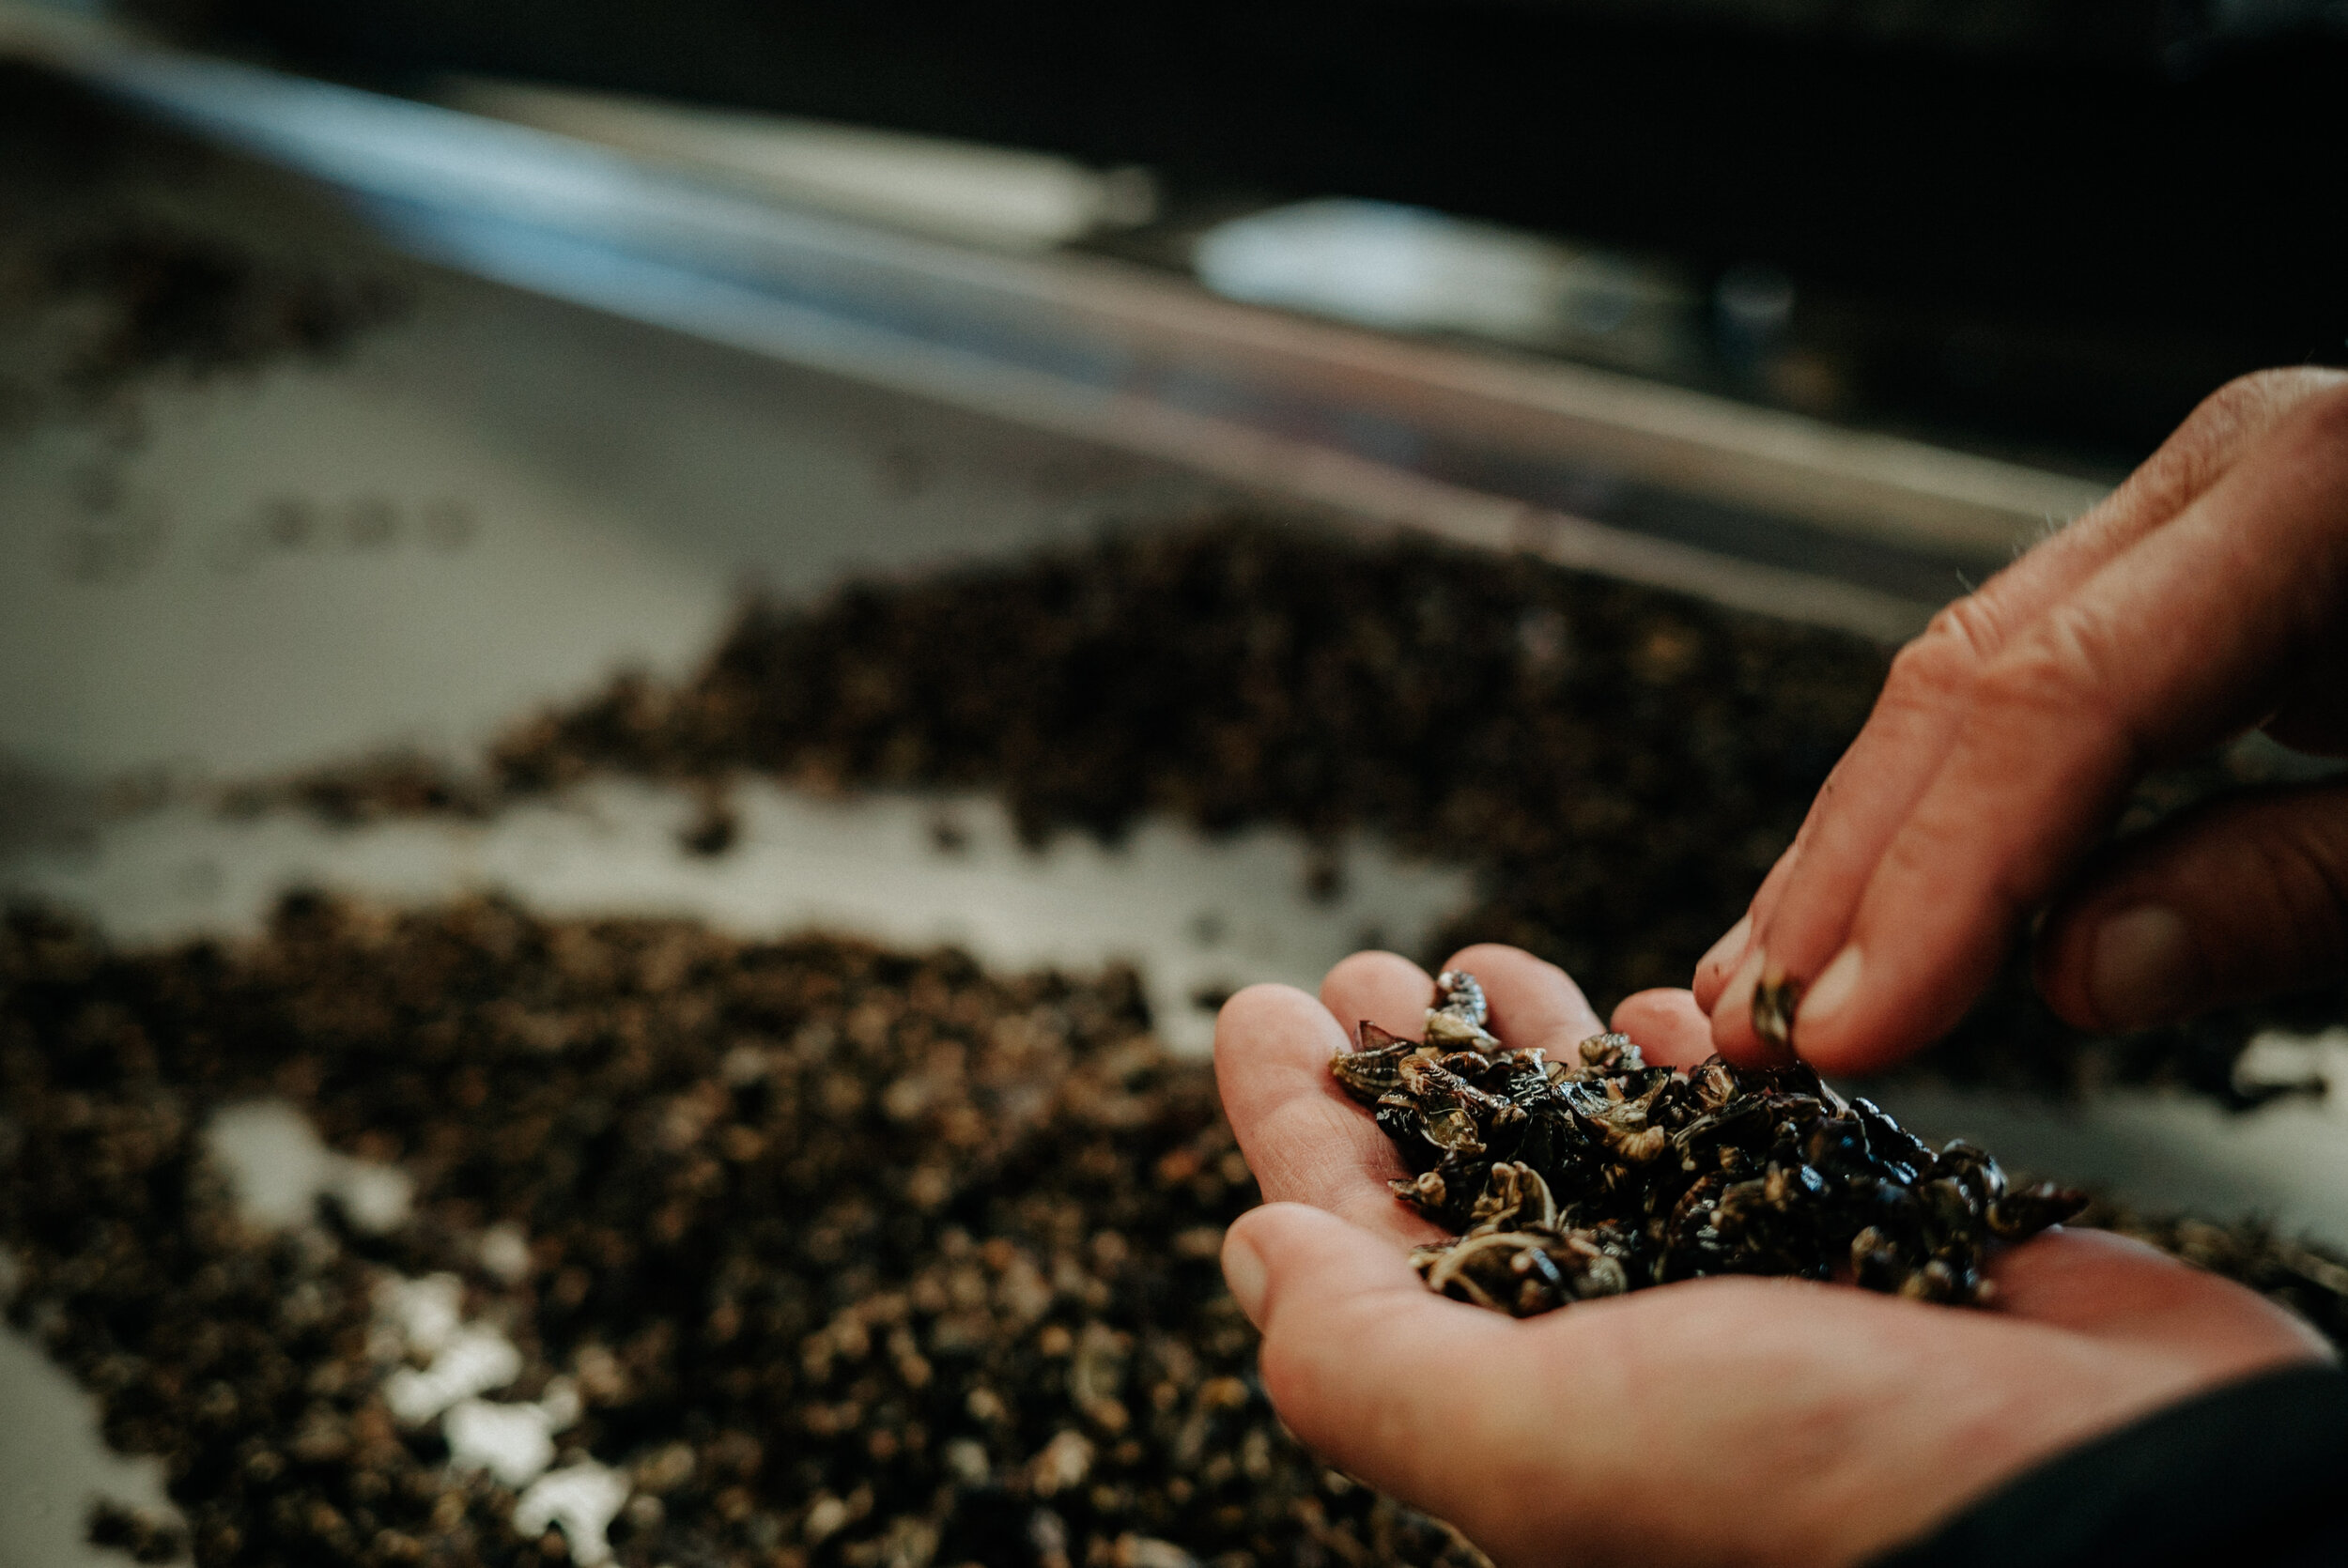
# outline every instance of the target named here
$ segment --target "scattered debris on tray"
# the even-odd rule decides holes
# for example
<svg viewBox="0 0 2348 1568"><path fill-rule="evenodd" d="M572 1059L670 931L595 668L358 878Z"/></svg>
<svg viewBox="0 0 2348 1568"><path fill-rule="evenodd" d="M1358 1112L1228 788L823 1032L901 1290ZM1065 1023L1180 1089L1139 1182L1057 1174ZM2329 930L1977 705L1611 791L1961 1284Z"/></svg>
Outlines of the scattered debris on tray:
<svg viewBox="0 0 2348 1568"><path fill-rule="evenodd" d="M141 439L140 394L163 383L198 381L285 361L329 361L364 332L397 317L406 308L403 290L385 274L331 264L281 231L257 243L246 231L200 214L190 192L219 189L230 161L138 118L88 88L19 62L0 58L0 435L56 419L93 422L124 448Z"/></svg>
<svg viewBox="0 0 2348 1568"><path fill-rule="evenodd" d="M98 1395L116 1449L161 1455L199 1564L337 1563L719 1565L1032 1563L1042 1568L1477 1562L1447 1530L1318 1465L1280 1428L1255 1377L1255 1337L1219 1281L1221 1230L1257 1196L1200 1063L1168 1058L1153 1041L1131 975L992 976L951 951L901 957L846 941L734 942L685 922L538 920L498 901L398 915L297 897L261 942L121 954L62 918L21 911L0 924L0 1240L20 1267L8 1314ZM414 1182L406 1220L378 1230L330 1198L316 1223L267 1234L239 1220L227 1175L204 1153L215 1113L260 1096L291 1102L346 1159L398 1165ZM92 1518L96 1535L134 1551L169 1539L169 1525L115 1508Z"/></svg>
<svg viewBox="0 0 2348 1568"><path fill-rule="evenodd" d="M2086 1195L2049 1184L2010 1190L1996 1161L1961 1140L1935 1152L1866 1099L1843 1099L1804 1065L1742 1070L1715 1056L1691 1071L1646 1065L1627 1035L1595 1035L1567 1059L1549 1063L1540 1049L1512 1049L1491 1034L1484 993L1473 975L1444 972L1420 1041L1397 1038L1364 1020L1357 1050L1336 1055L1331 1071L1351 1095L1369 1107L1413 1175L1393 1183L1397 1196L1456 1237L1417 1250L1413 1261L1432 1289L1520 1317L1678 1280L1722 1274L1849 1278L1861 1287L1932 1301L1978 1305L1992 1294L1983 1271L1994 1242L2022 1240L2079 1212Z"/></svg>
<svg viewBox="0 0 2348 1568"><path fill-rule="evenodd" d="M198 1563L504 1564L736 1564L1032 1563L1041 1568L1477 1561L1446 1529L1316 1465L1279 1427L1254 1376L1255 1337L1219 1284L1221 1229L1256 1199L1202 1063L1167 1057L1151 1040L1133 976L989 976L954 952L899 956L843 940L738 943L681 921L542 921L496 900L403 915L297 896L258 943L119 953L63 916L21 910L0 923L0 1240L18 1265L8 1314L99 1396L113 1447L162 1456ZM405 1218L371 1217L339 1187L313 1223L270 1233L244 1222L205 1132L221 1110L264 1098L291 1102L347 1161L398 1166L413 1184ZM2348 1262L2254 1228L2152 1221L2100 1207L2088 1215L2265 1291L2348 1338ZM92 1517L93 1535L134 1552L169 1549L172 1522L111 1506ZM1601 1050L1596 1084L1628 1079Z"/></svg>
<svg viewBox="0 0 2348 1568"><path fill-rule="evenodd" d="M1112 533L1093 543L908 580L853 584L811 607L751 607L695 679L674 687L630 676L590 700L517 725L481 775L459 775L419 758L378 759L234 792L245 810L292 801L344 822L414 812L487 813L506 800L614 770L708 786L747 770L822 792L872 784L997 788L1031 837L1074 827L1112 838L1145 811L1166 811L1213 830L1276 822L1321 840L1368 828L1429 856L1475 860L1479 897L1420 955L1433 962L1469 940L1509 941L1565 965L1602 1003L1648 986L1685 984L1696 959L1738 915L1868 711L1888 664L1885 651L1847 636L1724 611L1697 600L1409 536L1375 542L1296 524L1222 515ZM2117 1040L2085 1041L2044 1009L2018 963L1929 1065L1949 1077L2068 1092L2107 1080L2174 1082L2242 1105L2263 1092L2235 1082L2232 1066L2256 1028L2348 1017L2338 991ZM2156 779L2135 812L2142 820L2265 774L2273 758L2242 749Z"/></svg>

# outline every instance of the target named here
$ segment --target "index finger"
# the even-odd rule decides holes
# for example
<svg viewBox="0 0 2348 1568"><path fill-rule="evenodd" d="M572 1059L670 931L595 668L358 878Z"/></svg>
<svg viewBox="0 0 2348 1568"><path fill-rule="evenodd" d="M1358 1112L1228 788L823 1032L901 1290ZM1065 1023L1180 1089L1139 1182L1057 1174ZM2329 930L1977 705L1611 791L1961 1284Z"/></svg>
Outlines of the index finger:
<svg viewBox="0 0 2348 1568"><path fill-rule="evenodd" d="M1743 952L1720 955L1698 992L1712 1015L1720 1049L1744 1061L1765 1054L1751 1023L1751 1001L1757 981L1812 983L1845 942L1868 879L1954 747L1973 708L1972 692L1983 671L2112 561L2168 523L2223 481L2246 453L2298 408L2348 384L2338 373L2302 370L2246 377L2209 398L2129 481L2095 509L1937 617L1931 629L1902 652L1867 726L1829 776L1788 853L1754 900Z"/></svg>
<svg viewBox="0 0 2348 1568"><path fill-rule="evenodd" d="M1846 890L1806 886L1799 869L1779 914L1826 901L1848 908L1843 945L1815 978L1796 1018L1802 1053L1827 1071L1870 1071L1954 1024L1995 965L2022 916L2046 899L2110 818L2130 781L2150 766L2256 719L2348 592L2348 538L2340 499L2348 493L2348 396L2309 403L2273 432L2258 461L2240 465L2169 526L2103 568L2086 587L1983 673L1971 715L1853 898Z"/></svg>
<svg viewBox="0 0 2348 1568"><path fill-rule="evenodd" d="M1350 1045L1347 1033L1321 1004L1292 987L1259 984L1232 996L1218 1015L1214 1051L1218 1089L1244 1154L1268 1202L1294 1201L1327 1211L1400 1245L1415 1245L1444 1234L1394 1195L1386 1183L1407 1176L1398 1155L1366 1109L1352 1101L1330 1071L1331 1059Z"/></svg>

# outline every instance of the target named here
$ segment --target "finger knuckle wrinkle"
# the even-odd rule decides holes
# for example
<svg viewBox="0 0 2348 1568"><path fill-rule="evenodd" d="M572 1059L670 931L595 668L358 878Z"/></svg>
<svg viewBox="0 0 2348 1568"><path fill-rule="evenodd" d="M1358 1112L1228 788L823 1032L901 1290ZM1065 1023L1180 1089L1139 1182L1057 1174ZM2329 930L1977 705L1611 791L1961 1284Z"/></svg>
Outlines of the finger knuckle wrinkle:
<svg viewBox="0 0 2348 1568"><path fill-rule="evenodd" d="M2280 366L2247 373L2232 379L2203 400L2196 411L2196 419L2208 414L2228 422L2266 417L2348 383L2348 377L2336 371L2309 366Z"/></svg>
<svg viewBox="0 0 2348 1568"><path fill-rule="evenodd" d="M2208 412L2237 413L2248 407L2263 406L2287 393L2296 377L2293 367L2273 367L2242 374L2231 378L2202 399L2196 410L2197 414Z"/></svg>
<svg viewBox="0 0 2348 1568"><path fill-rule="evenodd" d="M1980 684L1983 700L1995 709L2074 712L2086 723L2116 715L2117 709L2110 699L2126 659L2112 630L2104 621L2076 610L2053 614L2040 630L2000 656L1984 675Z"/></svg>
<svg viewBox="0 0 2348 1568"><path fill-rule="evenodd" d="M2129 485L2160 469L2170 482L2161 487L2163 511L2179 504L2212 482L2243 440L2271 426L2310 399L2326 396L2348 387L2348 377L2333 371L2305 366L2269 368L2237 377L2205 397L2161 450L2169 469L2157 462L2148 465Z"/></svg>
<svg viewBox="0 0 2348 1568"><path fill-rule="evenodd" d="M1885 690L1886 700L1933 702L1970 691L2000 639L1992 616L1976 596L1970 595L1943 607L1922 634L1904 647L1892 661Z"/></svg>

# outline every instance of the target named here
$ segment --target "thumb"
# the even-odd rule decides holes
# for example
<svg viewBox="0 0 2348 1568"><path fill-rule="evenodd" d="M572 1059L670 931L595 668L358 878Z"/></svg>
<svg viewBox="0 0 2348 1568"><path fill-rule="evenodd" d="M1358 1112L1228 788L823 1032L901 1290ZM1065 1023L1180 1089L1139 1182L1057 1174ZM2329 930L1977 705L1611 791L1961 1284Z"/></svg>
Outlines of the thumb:
<svg viewBox="0 0 2348 1568"><path fill-rule="evenodd" d="M2037 966L2039 989L2058 1014L2077 1026L2106 1031L2138 1029L2185 1019L2219 1006L2304 989L2348 975L2348 785L2323 784L2257 793L2192 810L2115 848L2088 869L2052 912L2040 940Z"/></svg>
<svg viewBox="0 0 2348 1568"><path fill-rule="evenodd" d="M1222 1261L1234 1296L1262 1334L1261 1366L1265 1388L1282 1419L1300 1439L1338 1468L1474 1530L1475 1507L1457 1494L1461 1481L1459 1445L1429 1441L1429 1434L1458 1432L1461 1411L1479 1406L1472 1386L1491 1380L1491 1369L1512 1364L1506 1341L1522 1326L1494 1314L1429 1293L1396 1243L1321 1210L1295 1203L1274 1203L1244 1214L1227 1232Z"/></svg>

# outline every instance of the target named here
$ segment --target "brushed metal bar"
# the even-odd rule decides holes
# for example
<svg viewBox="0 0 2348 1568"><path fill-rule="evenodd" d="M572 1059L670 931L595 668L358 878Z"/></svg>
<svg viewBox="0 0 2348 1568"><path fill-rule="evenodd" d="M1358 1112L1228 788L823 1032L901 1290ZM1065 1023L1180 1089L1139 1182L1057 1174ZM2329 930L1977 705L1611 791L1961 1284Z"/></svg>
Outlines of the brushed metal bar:
<svg viewBox="0 0 2348 1568"><path fill-rule="evenodd" d="M1159 457L1271 493L1698 593L1727 604L1896 639L1916 630L1934 606L1924 597L1589 519L1551 495L1560 461L1703 500L1761 509L1744 529L1764 541L1776 516L1978 568L2093 500L2093 486L1919 444L1850 432L1583 367L1469 353L1218 300L1178 279L1100 258L994 254L752 198L588 143L436 106L133 43L107 28L23 28L20 8L0 13L0 36L137 105L349 191L380 214L396 241L515 284L881 385ZM1542 484L1514 492L1483 484L1488 465L1413 461L1413 448L1546 464Z"/></svg>
<svg viewBox="0 0 2348 1568"><path fill-rule="evenodd" d="M1879 641L1899 642L1921 629L1933 607L1834 579L1769 567L1422 477L1398 468L1160 402L1001 363L980 354L851 321L703 273L523 227L424 208L384 208L378 216L417 253L476 275L725 345L998 418L1167 461L1266 494L1309 502L1377 527L1416 530L1484 548L1529 552L1558 563L1706 598L1727 607L1846 630Z"/></svg>

